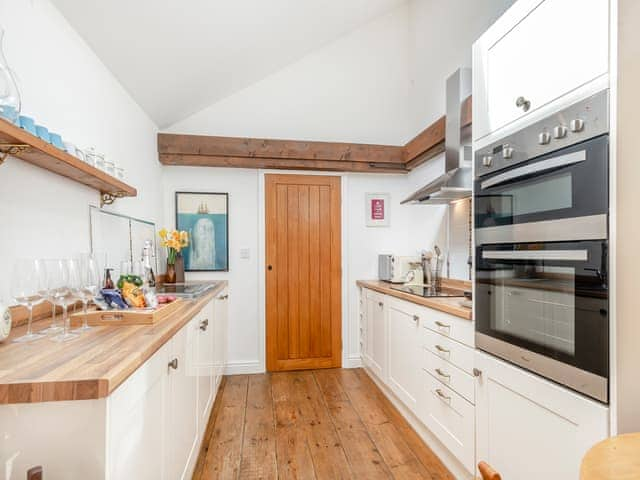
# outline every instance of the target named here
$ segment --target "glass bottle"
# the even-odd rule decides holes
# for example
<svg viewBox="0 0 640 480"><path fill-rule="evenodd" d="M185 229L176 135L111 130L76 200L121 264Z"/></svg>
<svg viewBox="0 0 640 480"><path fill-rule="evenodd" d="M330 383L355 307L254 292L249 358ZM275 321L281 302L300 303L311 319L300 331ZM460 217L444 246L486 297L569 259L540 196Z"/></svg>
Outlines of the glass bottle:
<svg viewBox="0 0 640 480"><path fill-rule="evenodd" d="M0 26L0 115L13 123L16 123L21 110L21 101L19 92L14 75L8 65L4 53L4 30Z"/></svg>

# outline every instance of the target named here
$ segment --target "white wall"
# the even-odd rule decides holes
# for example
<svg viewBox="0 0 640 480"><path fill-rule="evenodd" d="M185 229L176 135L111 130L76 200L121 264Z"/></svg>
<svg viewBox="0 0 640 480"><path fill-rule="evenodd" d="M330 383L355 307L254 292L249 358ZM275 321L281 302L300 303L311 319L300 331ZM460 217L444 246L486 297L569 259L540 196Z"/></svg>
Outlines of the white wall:
<svg viewBox="0 0 640 480"><path fill-rule="evenodd" d="M128 95L105 67L48 0L0 0L0 23L5 29L5 55L19 79L24 113L81 147L93 146L126 168L127 181L138 189L138 198L117 200L110 209L157 222L162 218L161 183L161 168L157 160L156 126ZM10 158L0 168L0 247L9 270L14 258L35 256L53 258L67 256L89 250L89 204L99 204L99 193L87 187L16 159ZM0 298L9 299L10 270L0 275Z"/></svg>
<svg viewBox="0 0 640 480"><path fill-rule="evenodd" d="M218 102L167 129L171 132L273 138L282 138L373 143L402 144L409 134L408 123L408 7L404 5L396 9L245 89Z"/></svg>
<svg viewBox="0 0 640 480"><path fill-rule="evenodd" d="M445 79L458 68L464 66L471 67L471 44L516 0L409 0L409 67L410 129L415 135L442 115L445 111Z"/></svg>

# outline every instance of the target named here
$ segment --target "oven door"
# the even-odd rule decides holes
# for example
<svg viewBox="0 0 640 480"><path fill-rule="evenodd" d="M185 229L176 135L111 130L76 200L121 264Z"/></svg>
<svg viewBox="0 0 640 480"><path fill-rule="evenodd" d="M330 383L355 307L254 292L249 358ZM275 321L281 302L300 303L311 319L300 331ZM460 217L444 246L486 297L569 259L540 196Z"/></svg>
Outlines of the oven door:
<svg viewBox="0 0 640 480"><path fill-rule="evenodd" d="M551 243L523 243L479 246L476 250L475 308L476 326L476 346L480 348L604 402L608 401L609 335L607 269L608 256L606 240Z"/></svg>
<svg viewBox="0 0 640 480"><path fill-rule="evenodd" d="M476 180L474 189L475 205L475 228L481 230L488 227L496 227L588 216L606 216L608 209L608 134L598 137L516 165L510 169L502 170L492 175L483 176Z"/></svg>

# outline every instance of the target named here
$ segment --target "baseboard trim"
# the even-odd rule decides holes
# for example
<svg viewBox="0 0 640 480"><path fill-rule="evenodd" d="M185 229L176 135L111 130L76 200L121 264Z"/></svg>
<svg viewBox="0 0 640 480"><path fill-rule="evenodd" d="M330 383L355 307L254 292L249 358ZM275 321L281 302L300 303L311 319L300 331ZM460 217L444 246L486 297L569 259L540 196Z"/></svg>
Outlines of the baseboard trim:
<svg viewBox="0 0 640 480"><path fill-rule="evenodd" d="M404 404L366 365L363 369L401 414L413 429L439 458L452 474L455 479L462 479L473 480L473 476L464 466L418 418L413 412L408 409Z"/></svg>
<svg viewBox="0 0 640 480"><path fill-rule="evenodd" d="M363 364L362 365L362 360L360 356L358 354L357 356L353 356L347 357L343 360L343 368L361 368Z"/></svg>
<svg viewBox="0 0 640 480"><path fill-rule="evenodd" d="M251 362L229 362L226 364L224 374L227 375L250 374L263 373L266 371L259 361L253 361Z"/></svg>

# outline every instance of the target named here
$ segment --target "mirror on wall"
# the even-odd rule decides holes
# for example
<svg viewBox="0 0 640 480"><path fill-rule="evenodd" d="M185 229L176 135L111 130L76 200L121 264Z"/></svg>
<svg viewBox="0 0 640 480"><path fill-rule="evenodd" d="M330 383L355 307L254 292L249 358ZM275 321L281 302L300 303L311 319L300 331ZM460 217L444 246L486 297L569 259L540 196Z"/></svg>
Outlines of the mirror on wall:
<svg viewBox="0 0 640 480"><path fill-rule="evenodd" d="M90 240L91 252L99 258L106 268L114 269L114 274L118 277L121 262L139 260L141 259L143 246L146 240L152 240L155 254L154 261L154 271L158 272L157 249L156 240L157 236L155 223L104 210L90 206Z"/></svg>

